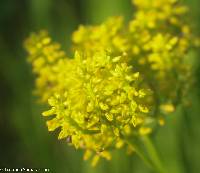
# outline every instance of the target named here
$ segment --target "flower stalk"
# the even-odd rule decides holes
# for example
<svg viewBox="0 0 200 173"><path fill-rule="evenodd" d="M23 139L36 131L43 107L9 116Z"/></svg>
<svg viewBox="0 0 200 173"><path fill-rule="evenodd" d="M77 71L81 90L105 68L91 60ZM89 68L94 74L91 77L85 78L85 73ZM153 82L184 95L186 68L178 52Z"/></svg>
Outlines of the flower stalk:
<svg viewBox="0 0 200 173"><path fill-rule="evenodd" d="M158 173L166 173L166 169L163 166L163 164L158 153L158 152L155 147L150 138L146 135L144 136L139 136L137 140L135 138L134 140L130 138L126 139L126 142L135 152L146 165L149 168L153 170Z"/></svg>

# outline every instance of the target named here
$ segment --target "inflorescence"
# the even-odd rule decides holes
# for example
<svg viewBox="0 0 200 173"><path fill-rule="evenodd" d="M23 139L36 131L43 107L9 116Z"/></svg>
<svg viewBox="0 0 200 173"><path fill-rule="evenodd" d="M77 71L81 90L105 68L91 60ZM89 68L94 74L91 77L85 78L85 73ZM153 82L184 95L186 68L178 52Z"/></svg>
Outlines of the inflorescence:
<svg viewBox="0 0 200 173"><path fill-rule="evenodd" d="M151 133L156 126L164 124L165 115L175 111L178 104L183 101L191 82L191 66L187 63L188 53L194 48L199 45L199 41L192 31L190 26L185 18L189 10L186 6L181 5L177 0L134 0L133 3L137 10L134 14L133 19L127 24L123 21L123 17L114 17L110 18L100 25L94 26L81 26L74 32L72 37L74 54L74 58L68 58L58 43L53 42L46 31L42 31L36 34L32 34L25 42L25 47L29 54L29 61L33 67L33 71L36 75L36 94L40 96L42 102L48 102L51 108L43 113L43 116L50 116L52 119L47 121L48 130L53 131L60 127L59 139L65 139L77 148L85 149L84 159L93 158L92 163L94 166L101 157L111 159L110 151L123 147L130 149L129 144L125 142L127 138L132 138Z"/></svg>

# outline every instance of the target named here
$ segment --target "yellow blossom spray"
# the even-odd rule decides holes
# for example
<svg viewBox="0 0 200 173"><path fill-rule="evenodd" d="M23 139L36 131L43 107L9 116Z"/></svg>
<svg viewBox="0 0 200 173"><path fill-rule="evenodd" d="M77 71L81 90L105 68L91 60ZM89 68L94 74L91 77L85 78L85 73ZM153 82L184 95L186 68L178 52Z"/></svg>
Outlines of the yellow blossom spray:
<svg viewBox="0 0 200 173"><path fill-rule="evenodd" d="M51 39L46 31L42 31L38 33L33 33L25 42L25 47L29 54L28 60L32 65L34 74L36 75L36 86L35 93L39 96L41 101L49 104L50 108L42 113L45 116L51 117L47 122L48 131L53 131L58 128L61 128L57 139L66 139L68 143L76 148L85 149L84 160L92 159L92 166L96 165L100 158L111 159L113 149L118 149L125 147L128 151L132 151L139 155L146 164L150 167L161 173L167 172L162 165L157 152L148 136L158 127L165 124L164 120L166 115L175 111L177 106L182 102L190 85L191 73L191 67L186 63L187 53L198 45L198 40L191 31L191 27L183 17L188 13L188 8L180 4L178 0L132 0L137 10L129 23L125 24L122 17L111 17L102 24L94 26L85 26L81 25L72 35L74 58L69 58L63 50L61 50L60 45Z"/></svg>

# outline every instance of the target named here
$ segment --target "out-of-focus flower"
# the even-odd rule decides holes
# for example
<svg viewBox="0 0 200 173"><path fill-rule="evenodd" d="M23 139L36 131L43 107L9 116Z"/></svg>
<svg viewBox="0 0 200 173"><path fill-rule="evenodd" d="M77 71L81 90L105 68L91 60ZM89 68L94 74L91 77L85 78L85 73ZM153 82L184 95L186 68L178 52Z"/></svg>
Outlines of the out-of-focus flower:
<svg viewBox="0 0 200 173"><path fill-rule="evenodd" d="M124 25L123 17L111 17L108 19L103 23L99 25L93 26L82 26L84 25L79 26L78 30L74 32L72 36L72 40L74 44L74 46L73 46L75 50L80 50L85 51L86 49L88 53L90 53L99 50L108 50L108 51L112 50L113 53L126 52L129 46L127 41L128 41L126 37L123 36L127 34Z"/></svg>
<svg viewBox="0 0 200 173"><path fill-rule="evenodd" d="M46 31L42 31L37 34L33 33L25 42L24 45L26 49L29 54L28 60L32 65L33 71L36 76L36 88L35 93L41 97L41 101L46 102L49 98L49 97L53 95L57 90L61 90L63 87L63 83L59 80L63 80L62 76L60 79L60 72L63 68L67 70L64 70L70 72L73 67L72 62L71 60L66 57L65 52L60 49L60 44L52 42L51 38L49 37L47 32Z"/></svg>

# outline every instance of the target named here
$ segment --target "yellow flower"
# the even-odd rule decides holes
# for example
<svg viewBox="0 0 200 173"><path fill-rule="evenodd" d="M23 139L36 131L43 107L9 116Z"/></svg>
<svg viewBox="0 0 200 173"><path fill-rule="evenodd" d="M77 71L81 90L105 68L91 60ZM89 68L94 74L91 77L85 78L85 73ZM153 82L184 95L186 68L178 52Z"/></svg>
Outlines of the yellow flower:
<svg viewBox="0 0 200 173"><path fill-rule="evenodd" d="M86 50L88 53L96 51L107 50L111 50L115 53L122 52L126 51L128 47L127 40L128 39L123 36L125 34L123 31L124 22L122 17L114 17L110 18L100 25L94 26L85 26L81 25L78 29L78 30L73 33L72 40L74 44L74 49L84 51Z"/></svg>
<svg viewBox="0 0 200 173"><path fill-rule="evenodd" d="M73 145L77 148L83 148L87 150L87 152L84 158L87 159L89 151L93 151L98 154L98 157L104 157L108 159L109 157L100 152L108 153L110 147L114 147L118 140L123 140L123 137L127 135L126 128L127 124L132 130L130 131L137 131L137 126L142 126L142 123L138 124L137 119L141 118L144 119L148 116L149 109L145 100L147 95L144 89L139 88L139 76L137 72L134 72L134 69L126 63L126 57L122 56L112 58L107 52L99 52L93 55L93 57L84 55L76 51L74 61L74 69L70 72L71 78L69 78L67 84L61 84L67 86L58 93L53 96L49 99L49 102L51 109L43 113L44 116L56 115L51 120L47 121L49 131L52 131L61 126L61 131L59 135L59 139L70 137ZM128 95L131 91L134 92L132 96ZM96 162L97 156L95 156L93 165ZM63 78L62 83L65 83L65 78ZM59 73L66 73L64 70ZM137 121L132 121L133 118ZM119 143L116 147L119 148Z"/></svg>
<svg viewBox="0 0 200 173"><path fill-rule="evenodd" d="M188 21L184 18L189 10L177 0L133 0L136 10L133 19L127 24L123 21L123 17L114 17L110 18L101 24L94 26L81 26L73 33L72 38L73 43L72 47L75 52L74 59L67 58L64 51L61 51L59 43L54 43L45 31L36 34L32 34L25 42L25 47L29 54L28 60L32 65L33 71L36 75L36 92L40 97L43 102L48 102L51 108L43 113L43 116L49 116L52 118L47 121L48 130L53 131L60 127L59 140L64 138L76 148L80 148L85 149L84 160L92 158L92 165L95 166L101 157L110 160L111 156L110 149L118 149L124 146L130 151L130 147L125 138L132 138L151 133L155 124L161 126L165 124L163 116L164 115L175 111L177 105L181 103L188 88L191 82L191 67L186 62L188 53L196 46L199 46L199 40L193 32ZM132 146L131 151L135 149Z"/></svg>
<svg viewBox="0 0 200 173"><path fill-rule="evenodd" d="M190 80L191 67L186 63L187 54L191 48L196 46L195 36L191 31L192 29L187 21L188 7L183 5L177 0L132 0L137 9L132 20L129 22L128 26L124 24L122 17L115 17L111 18L99 25L93 26L81 26L73 35L73 47L79 50L84 50L88 54L92 54L98 50L106 50L110 52L114 55L121 53L127 54L127 63L133 65L142 76L144 79L142 84L151 89L155 93L153 98L151 98L153 104L155 104L155 110L158 110L161 104L165 104L169 102L174 103L174 101L181 96L185 89L185 86L179 87L184 83ZM158 111L155 116L159 116ZM176 107L177 103L172 106Z"/></svg>
<svg viewBox="0 0 200 173"><path fill-rule="evenodd" d="M73 69L72 63L71 65L71 60L67 59L67 58L64 51L60 50L60 45L57 43L52 42L51 39L46 31L41 31L40 33L36 34L33 33L25 42L24 45L29 54L28 61L32 64L33 70L37 77L36 80L36 88L35 93L36 91L37 95L41 96L41 101L45 102L46 101L47 101L52 94L56 92L58 88L61 89L62 87L60 84L58 87L58 81L60 80L60 76L59 71L64 68L66 68L69 72L72 67Z"/></svg>

